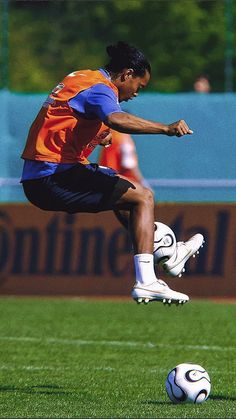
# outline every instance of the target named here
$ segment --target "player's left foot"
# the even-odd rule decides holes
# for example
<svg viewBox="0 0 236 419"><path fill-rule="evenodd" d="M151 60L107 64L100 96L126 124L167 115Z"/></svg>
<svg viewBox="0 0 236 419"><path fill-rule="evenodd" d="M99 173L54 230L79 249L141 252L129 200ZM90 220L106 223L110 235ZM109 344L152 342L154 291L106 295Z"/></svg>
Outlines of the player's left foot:
<svg viewBox="0 0 236 419"><path fill-rule="evenodd" d="M184 266L187 261L191 256L195 257L195 255L199 253L199 248L203 247L204 239L203 235L198 233L190 238L187 242L177 242L176 251L172 257L162 264L163 269L168 275L181 277L185 270Z"/></svg>

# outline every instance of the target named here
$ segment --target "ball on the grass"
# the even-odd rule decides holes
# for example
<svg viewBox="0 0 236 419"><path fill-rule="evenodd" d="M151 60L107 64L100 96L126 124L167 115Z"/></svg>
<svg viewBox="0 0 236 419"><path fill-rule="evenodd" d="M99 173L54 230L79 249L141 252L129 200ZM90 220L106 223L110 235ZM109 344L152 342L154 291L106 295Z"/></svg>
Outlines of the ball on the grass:
<svg viewBox="0 0 236 419"><path fill-rule="evenodd" d="M173 369L169 373L166 380L166 390L168 395L170 399L173 403L203 403L209 396L211 388L211 381L209 375L205 369L201 366L197 364L187 363L183 363L178 365Z"/></svg>

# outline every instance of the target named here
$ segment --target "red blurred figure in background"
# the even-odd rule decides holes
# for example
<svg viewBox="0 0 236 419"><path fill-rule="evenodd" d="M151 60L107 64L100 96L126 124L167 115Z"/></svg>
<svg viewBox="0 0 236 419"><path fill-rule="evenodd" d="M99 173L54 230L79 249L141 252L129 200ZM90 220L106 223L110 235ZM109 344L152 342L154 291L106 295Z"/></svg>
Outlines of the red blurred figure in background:
<svg viewBox="0 0 236 419"><path fill-rule="evenodd" d="M122 175L145 186L148 184L145 181L139 168L138 159L135 143L130 134L118 132L114 130L111 130L112 138L112 143L108 146L102 147L99 157L99 165L113 168L121 175Z"/></svg>

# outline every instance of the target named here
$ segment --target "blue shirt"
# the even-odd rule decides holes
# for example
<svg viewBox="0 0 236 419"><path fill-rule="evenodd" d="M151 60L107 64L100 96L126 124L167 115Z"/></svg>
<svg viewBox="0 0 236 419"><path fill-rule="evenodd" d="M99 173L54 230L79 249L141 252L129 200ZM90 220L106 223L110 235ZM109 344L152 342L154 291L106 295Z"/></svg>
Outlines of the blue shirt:
<svg viewBox="0 0 236 419"><path fill-rule="evenodd" d="M99 83L81 92L68 101L70 107L88 119L93 119L98 118L103 122L109 114L116 112L122 112L122 111L114 91L105 84ZM67 170L75 164L54 163L41 161L25 160L23 170L21 181L43 177L66 170ZM103 69L98 69L106 78L110 77L107 71Z"/></svg>

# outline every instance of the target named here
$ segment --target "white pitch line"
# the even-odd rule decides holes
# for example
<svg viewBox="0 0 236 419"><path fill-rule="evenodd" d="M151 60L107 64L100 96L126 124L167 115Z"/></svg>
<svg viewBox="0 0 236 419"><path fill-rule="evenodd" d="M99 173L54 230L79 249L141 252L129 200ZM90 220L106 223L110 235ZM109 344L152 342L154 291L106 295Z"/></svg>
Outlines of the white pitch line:
<svg viewBox="0 0 236 419"><path fill-rule="evenodd" d="M69 371L78 369L78 371L85 370L91 370L104 372L113 373L121 369L108 366L106 367L97 367L91 368L91 366L87 367L85 366L81 367L81 365L73 365L73 367L62 367L58 366L58 365L54 367L50 366L44 366L22 365L23 366L17 365L8 365L4 364L0 366L0 371L33 371L31 372L40 371ZM143 371L148 372L152 374L168 374L168 368L156 368L150 367L152 368L139 368L139 372ZM231 375L235 376L235 371L231 370L226 372L226 370L211 369L210 374L217 374L230 376Z"/></svg>
<svg viewBox="0 0 236 419"><path fill-rule="evenodd" d="M32 342L44 344L54 344L69 345L82 346L87 345L121 347L121 348L130 347L153 349L165 348L174 349L180 349L210 351L223 351L221 352L230 351L236 351L236 347L229 346L205 345L199 345L177 344L171 344L155 343L149 342L145 343L132 341L120 341L98 340L92 340L70 339L48 338L25 337L23 336L18 337L10 336L0 336L0 341L9 341L28 342Z"/></svg>
<svg viewBox="0 0 236 419"><path fill-rule="evenodd" d="M34 371L38 371L47 370L54 371L58 369L63 370L67 369L68 371L69 369L69 367L66 368L58 367L42 366L23 365L23 366L4 365L0 365L0 370L19 370Z"/></svg>

